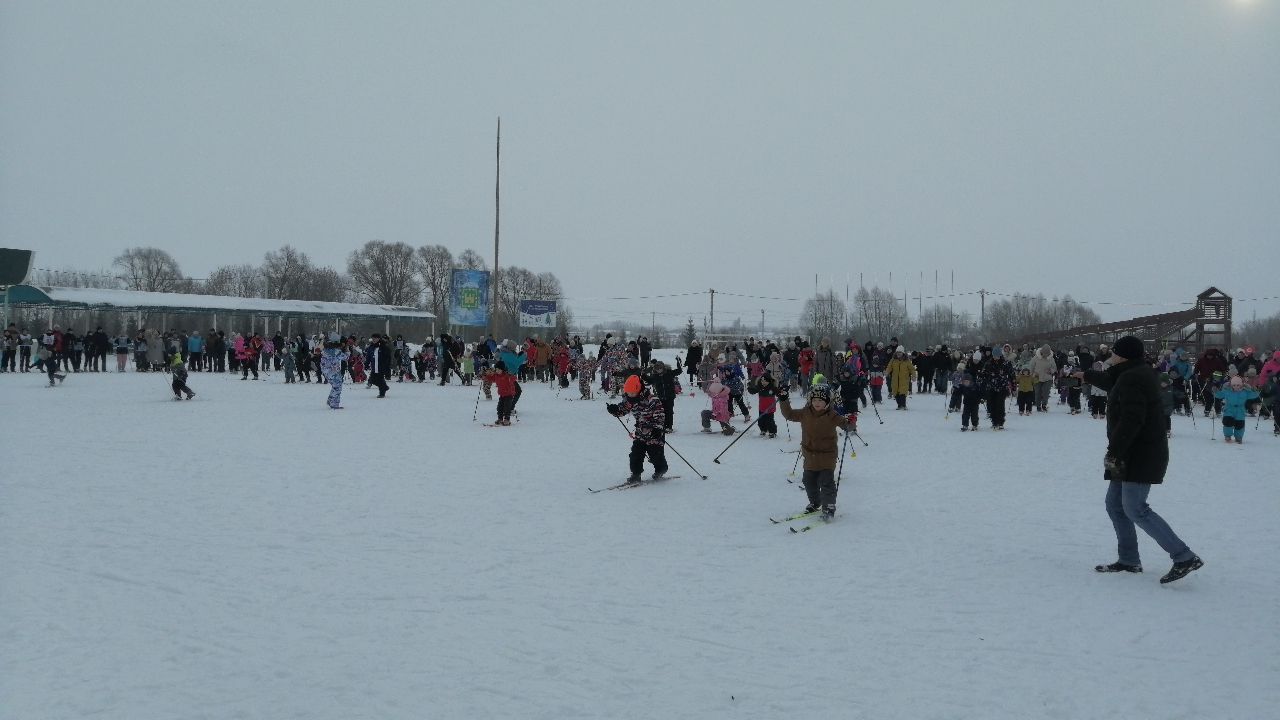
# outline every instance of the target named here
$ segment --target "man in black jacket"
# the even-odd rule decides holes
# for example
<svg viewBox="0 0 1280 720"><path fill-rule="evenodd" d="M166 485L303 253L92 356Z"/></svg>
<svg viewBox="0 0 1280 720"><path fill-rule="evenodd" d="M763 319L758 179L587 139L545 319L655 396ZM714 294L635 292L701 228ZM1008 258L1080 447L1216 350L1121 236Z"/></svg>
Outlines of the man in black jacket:
<svg viewBox="0 0 1280 720"><path fill-rule="evenodd" d="M1146 502L1152 486L1162 482L1170 458L1156 372L1143 359L1144 343L1135 336L1126 336L1115 342L1106 370L1078 372L1075 376L1108 391L1107 418L1108 448L1104 459L1105 479L1110 481L1105 504L1117 537L1119 561L1094 568L1099 572L1142 572L1135 526L1140 527L1168 553L1174 562L1173 568L1160 579L1161 583L1172 582L1201 567L1203 563Z"/></svg>

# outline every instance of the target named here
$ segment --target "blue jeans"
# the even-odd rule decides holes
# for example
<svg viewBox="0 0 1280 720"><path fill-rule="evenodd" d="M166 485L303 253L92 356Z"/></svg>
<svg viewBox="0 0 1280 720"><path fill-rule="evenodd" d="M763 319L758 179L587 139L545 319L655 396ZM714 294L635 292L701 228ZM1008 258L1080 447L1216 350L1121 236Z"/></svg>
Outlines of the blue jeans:
<svg viewBox="0 0 1280 720"><path fill-rule="evenodd" d="M1140 527L1168 553L1173 561L1180 562L1191 559L1195 555L1161 517L1149 507L1146 501L1152 486L1145 483L1110 481L1105 502L1106 510L1112 521L1117 538L1119 562L1131 565L1141 565L1135 526Z"/></svg>

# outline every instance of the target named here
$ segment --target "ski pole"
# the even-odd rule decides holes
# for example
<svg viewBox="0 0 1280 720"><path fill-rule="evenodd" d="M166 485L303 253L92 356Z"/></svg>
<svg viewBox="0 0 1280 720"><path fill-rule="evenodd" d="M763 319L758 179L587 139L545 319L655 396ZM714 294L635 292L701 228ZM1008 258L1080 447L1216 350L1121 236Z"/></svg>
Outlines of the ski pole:
<svg viewBox="0 0 1280 720"><path fill-rule="evenodd" d="M847 447L849 435L846 432L840 458L835 486L835 494L838 500L838 495L842 474L844 451Z"/></svg>
<svg viewBox="0 0 1280 720"><path fill-rule="evenodd" d="M677 454L678 457L697 474L699 475L701 479L705 480L707 479L707 475L702 474L688 462L688 460L675 448L666 441L664 436L663 444Z"/></svg>
<svg viewBox="0 0 1280 720"><path fill-rule="evenodd" d="M476 398L475 402L475 406L473 410L473 422L475 422L477 418L478 414L478 406L484 385L482 380L478 389Z"/></svg>
<svg viewBox="0 0 1280 720"><path fill-rule="evenodd" d="M877 403L872 403L873 410L875 413L880 424L884 424L884 422L880 415L878 411Z"/></svg>
<svg viewBox="0 0 1280 720"><path fill-rule="evenodd" d="M863 439L861 435L855 430L851 430L850 433L851 434L859 439L863 443L864 447L869 447L869 443Z"/></svg>
<svg viewBox="0 0 1280 720"><path fill-rule="evenodd" d="M719 458L725 454L730 448L744 436L745 436L750 429L757 424L759 417L754 420L723 450L712 460L716 464L720 464Z"/></svg>
<svg viewBox="0 0 1280 720"><path fill-rule="evenodd" d="M801 451L796 451L796 459L793 464L793 468L788 477L794 477L798 467L799 461L804 452Z"/></svg>
<svg viewBox="0 0 1280 720"><path fill-rule="evenodd" d="M615 415L615 419L619 422L627 433L630 438L634 440L635 436L631 430L621 418Z"/></svg>

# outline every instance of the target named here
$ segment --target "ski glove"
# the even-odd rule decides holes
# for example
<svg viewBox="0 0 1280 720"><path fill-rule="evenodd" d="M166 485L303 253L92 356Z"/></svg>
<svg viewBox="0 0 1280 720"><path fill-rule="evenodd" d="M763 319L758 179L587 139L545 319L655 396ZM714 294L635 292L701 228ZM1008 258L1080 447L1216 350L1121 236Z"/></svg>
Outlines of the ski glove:
<svg viewBox="0 0 1280 720"><path fill-rule="evenodd" d="M1104 458L1104 479L1115 481L1122 481L1126 480L1127 468L1124 461L1109 453Z"/></svg>
<svg viewBox="0 0 1280 720"><path fill-rule="evenodd" d="M612 415L617 416L620 406L619 404L610 403L606 405L606 410Z"/></svg>

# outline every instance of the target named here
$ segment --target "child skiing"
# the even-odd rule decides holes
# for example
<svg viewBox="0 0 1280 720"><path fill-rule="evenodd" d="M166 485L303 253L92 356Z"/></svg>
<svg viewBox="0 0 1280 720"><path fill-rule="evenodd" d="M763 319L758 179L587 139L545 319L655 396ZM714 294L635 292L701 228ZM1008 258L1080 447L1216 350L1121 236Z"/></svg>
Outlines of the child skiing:
<svg viewBox="0 0 1280 720"><path fill-rule="evenodd" d="M658 480L664 477L668 469L664 451L665 447L664 432L665 414L662 402L650 392L638 375L630 375L622 385L623 402L606 404L606 410L617 418L632 413L635 417L635 425L632 435L633 440L629 456L630 474L627 483L640 483L645 456L654 465L654 472L651 479Z"/></svg>
<svg viewBox="0 0 1280 720"><path fill-rule="evenodd" d="M462 376L462 385L467 386L471 386L475 375L475 368L474 347L469 344L465 348L459 363Z"/></svg>
<svg viewBox="0 0 1280 720"><path fill-rule="evenodd" d="M977 431L979 427L979 407L982 398L980 389L975 385L973 376L966 372L961 374L961 380L956 386L956 391L958 395L958 403L962 409L962 431Z"/></svg>
<svg viewBox="0 0 1280 720"><path fill-rule="evenodd" d="M1218 390L1214 393L1214 397L1222 403L1222 417L1224 441L1230 443L1233 439L1238 444L1242 444L1246 423L1245 419L1247 404L1259 398L1259 392L1245 385L1244 378L1239 375L1233 375L1230 380L1229 385Z"/></svg>
<svg viewBox="0 0 1280 720"><path fill-rule="evenodd" d="M758 425L761 437L776 438L777 434L775 415L779 385L769 373L763 373L748 384L748 392L758 395Z"/></svg>
<svg viewBox="0 0 1280 720"><path fill-rule="evenodd" d="M711 399L712 409L701 411L702 432L711 433L711 420L714 419L720 423L722 434L727 436L736 434L736 430L730 423L731 417L729 403L730 392L720 381L713 380L702 387L704 391Z"/></svg>
<svg viewBox="0 0 1280 720"><path fill-rule="evenodd" d="M882 389L885 382L884 373L880 371L872 371L869 383L871 398L871 404L876 405L882 403Z"/></svg>
<svg viewBox="0 0 1280 720"><path fill-rule="evenodd" d="M581 400L588 400L592 399L591 383L594 377L598 366L598 362L594 353L588 355L584 355L578 360L576 369L578 377L578 384Z"/></svg>
<svg viewBox="0 0 1280 720"><path fill-rule="evenodd" d="M780 397L782 414L787 420L800 423L801 429L801 453L804 459L803 483L809 503L804 512L811 513L821 510L823 520L829 520L835 516L837 495L834 475L840 450L836 430L848 428L848 419L832 410L830 392L825 389L816 389L811 392L806 406L799 410L791 408L789 394L783 393Z"/></svg>
<svg viewBox="0 0 1280 720"><path fill-rule="evenodd" d="M176 353L172 356L171 363L172 378L171 387L176 400L182 400L184 393L188 401L196 395L186 384L188 377L188 371L186 366L182 359L181 353Z"/></svg>
<svg viewBox="0 0 1280 720"><path fill-rule="evenodd" d="M496 425L503 426L511 426L510 418L517 400L518 400L519 388L516 375L509 373L506 363L502 361L498 361L492 370L485 374L485 381L491 383L497 387L498 391L497 417Z"/></svg>

